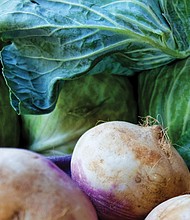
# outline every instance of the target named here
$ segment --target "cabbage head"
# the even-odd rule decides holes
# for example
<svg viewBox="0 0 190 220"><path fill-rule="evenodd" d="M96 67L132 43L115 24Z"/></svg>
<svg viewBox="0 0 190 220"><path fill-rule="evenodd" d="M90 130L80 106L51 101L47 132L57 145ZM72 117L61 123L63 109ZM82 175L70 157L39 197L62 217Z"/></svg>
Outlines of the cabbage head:
<svg viewBox="0 0 190 220"><path fill-rule="evenodd" d="M59 155L72 153L74 147L76 142L81 135L90 128L94 126L98 123L114 120L124 120L136 123L137 121L137 103L136 103L131 82L125 76L116 76L105 74L99 74L95 75L89 75L73 80L64 81L63 87L65 88L61 90L55 109L51 113L39 115L21 115L23 126L23 137L25 140L26 147L33 151L35 151L45 155Z"/></svg>
<svg viewBox="0 0 190 220"><path fill-rule="evenodd" d="M174 146L177 149L190 168L190 82L189 78L190 64L190 58L186 58L188 59L179 60L172 63L168 65L154 69L154 70L142 72L138 77L138 101L139 115L142 117L150 116L156 119L165 129L168 135L171 142Z"/></svg>
<svg viewBox="0 0 190 220"><path fill-rule="evenodd" d="M128 76L135 75L141 71L148 70L170 63L177 59L187 58L190 54L190 0L185 0L181 1L177 0L83 0L14 0L10 1L4 0L0 0L0 39L6 43L1 52L0 59L3 66L3 74L7 81L11 94L11 102L15 110L20 114L36 114L49 113L54 109L58 95L59 90L55 89L60 80L69 80L82 75L90 75L99 69L99 73L109 70L111 74L116 74Z"/></svg>
<svg viewBox="0 0 190 220"><path fill-rule="evenodd" d="M20 128L19 117L10 104L9 93L8 87L7 87L4 79L1 74L0 79L0 147L17 147L19 146L20 136Z"/></svg>

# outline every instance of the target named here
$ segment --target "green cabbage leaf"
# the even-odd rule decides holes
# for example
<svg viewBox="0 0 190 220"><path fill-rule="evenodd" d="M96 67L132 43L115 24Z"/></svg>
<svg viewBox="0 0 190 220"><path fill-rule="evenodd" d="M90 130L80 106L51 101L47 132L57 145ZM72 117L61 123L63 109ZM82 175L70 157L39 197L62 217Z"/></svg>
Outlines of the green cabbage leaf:
<svg viewBox="0 0 190 220"><path fill-rule="evenodd" d="M10 104L9 97L9 92L8 88L5 83L4 79L1 74L0 77L0 147L19 147L20 139L20 119L19 117L13 109Z"/></svg>
<svg viewBox="0 0 190 220"><path fill-rule="evenodd" d="M190 43L190 24L189 26L190 20L190 1L186 0L178 1L180 0L160 0L160 4L162 9L163 15L167 21L170 26L174 39L175 37L176 47L181 51L185 51L185 52L189 51Z"/></svg>
<svg viewBox="0 0 190 220"><path fill-rule="evenodd" d="M6 43L1 52L1 61L3 65L3 74L11 92L11 99L12 105L18 114L30 113L33 114L39 114L51 112L55 107L58 97L62 81L79 77L85 75L100 74L105 71L109 70L111 74L116 74L129 76L143 70L152 69L169 63L176 59L186 58L189 54L189 32L187 24L189 23L189 2L184 0L181 4L175 1L179 6L180 13L174 11L169 1L141 0L93 0L89 1L83 0L14 0L10 1L6 0L1 0L0 5L0 39ZM181 32L183 36L183 30L186 30L182 40Z"/></svg>
<svg viewBox="0 0 190 220"><path fill-rule="evenodd" d="M45 155L56 155L71 154L76 143L82 134L92 127L103 122L117 120L128 121L132 123L137 123L137 103L134 96L133 88L127 77L121 76L114 76L104 72L104 73L96 75L88 75L75 80L64 81L63 88L60 93L55 109L49 114L36 115L26 114L21 115L22 123L22 140L24 140L24 145L23 147Z"/></svg>
<svg viewBox="0 0 190 220"><path fill-rule="evenodd" d="M144 71L138 75L138 104L139 114L142 118L149 116L154 118L159 124L163 126L170 140L173 145L178 151L184 159L190 168L190 88L189 72L190 68L190 58L186 58L186 59L175 62L155 69L150 71Z"/></svg>
<svg viewBox="0 0 190 220"><path fill-rule="evenodd" d="M178 141L174 146L177 150L179 153L183 158L189 168L190 168L190 134L189 130L186 131L184 135L182 135Z"/></svg>

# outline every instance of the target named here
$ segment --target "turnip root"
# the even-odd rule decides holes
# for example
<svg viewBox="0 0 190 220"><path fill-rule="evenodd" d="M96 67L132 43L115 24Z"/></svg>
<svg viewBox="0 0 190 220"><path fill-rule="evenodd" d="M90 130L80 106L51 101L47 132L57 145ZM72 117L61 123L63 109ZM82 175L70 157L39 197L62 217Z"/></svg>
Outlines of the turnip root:
<svg viewBox="0 0 190 220"><path fill-rule="evenodd" d="M174 197L163 202L154 208L145 219L146 220L189 220L190 218L190 194L184 194L186 195L182 195Z"/></svg>
<svg viewBox="0 0 190 220"><path fill-rule="evenodd" d="M21 149L5 148L1 148L0 151L0 219L3 220L63 220L97 220L97 216L95 210L90 201L87 197L70 177L60 169L52 162L44 157L33 152Z"/></svg>
<svg viewBox="0 0 190 220"><path fill-rule="evenodd" d="M145 127L121 121L113 121L100 124L92 128L83 134L78 141L74 149L71 160L71 177L91 199L97 211L100 218L104 220L128 220L132 219L136 220L145 218L148 213L158 204L170 198L181 194L189 190L190 179L189 175L189 171L185 163L181 157L165 137L162 128L157 125Z"/></svg>

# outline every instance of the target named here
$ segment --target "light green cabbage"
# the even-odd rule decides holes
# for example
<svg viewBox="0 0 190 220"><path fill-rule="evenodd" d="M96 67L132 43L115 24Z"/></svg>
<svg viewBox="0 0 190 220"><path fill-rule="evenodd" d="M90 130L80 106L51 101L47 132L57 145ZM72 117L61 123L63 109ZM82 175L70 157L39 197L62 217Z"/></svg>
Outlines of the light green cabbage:
<svg viewBox="0 0 190 220"><path fill-rule="evenodd" d="M180 153L190 167L190 58L185 59L177 61L168 65L149 71L142 72L138 77L138 101L139 115L142 117L150 116L156 119L163 126L167 133L171 142Z"/></svg>
<svg viewBox="0 0 190 220"><path fill-rule="evenodd" d="M48 155L59 155L72 153L74 147L77 140L85 131L99 123L107 121L118 120L124 120L136 123L137 121L137 104L134 97L133 88L128 78L120 76L116 76L104 74L87 76L77 79L68 81L64 81L63 89L61 90L56 107L52 113L40 115L21 115L23 123L23 138L25 138L26 143L26 147L33 151Z"/></svg>

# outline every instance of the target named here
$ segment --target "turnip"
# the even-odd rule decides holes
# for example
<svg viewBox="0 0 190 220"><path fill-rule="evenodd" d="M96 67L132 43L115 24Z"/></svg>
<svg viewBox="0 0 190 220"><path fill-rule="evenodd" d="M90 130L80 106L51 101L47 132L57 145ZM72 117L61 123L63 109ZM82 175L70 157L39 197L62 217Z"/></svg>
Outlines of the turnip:
<svg viewBox="0 0 190 220"><path fill-rule="evenodd" d="M157 125L149 126L141 126L122 121L110 121L98 125L92 128L83 134L78 141L74 149L71 160L71 177L90 198L94 205L100 218L104 220L127 220L132 219L136 220L145 218L148 213L157 205L163 201L175 196L179 195L189 190L189 186L190 180L189 175L189 171L185 163L181 157L166 138L161 127Z"/></svg>
<svg viewBox="0 0 190 220"><path fill-rule="evenodd" d="M1 148L0 151L0 220L17 220L15 219L23 220L97 220L96 212L92 204L88 198L67 174L66 174L53 163L49 160L42 156L27 150L8 148Z"/></svg>
<svg viewBox="0 0 190 220"><path fill-rule="evenodd" d="M154 208L145 219L146 220L189 220L190 218L190 194L184 194L186 195L182 195L174 197L163 202Z"/></svg>

